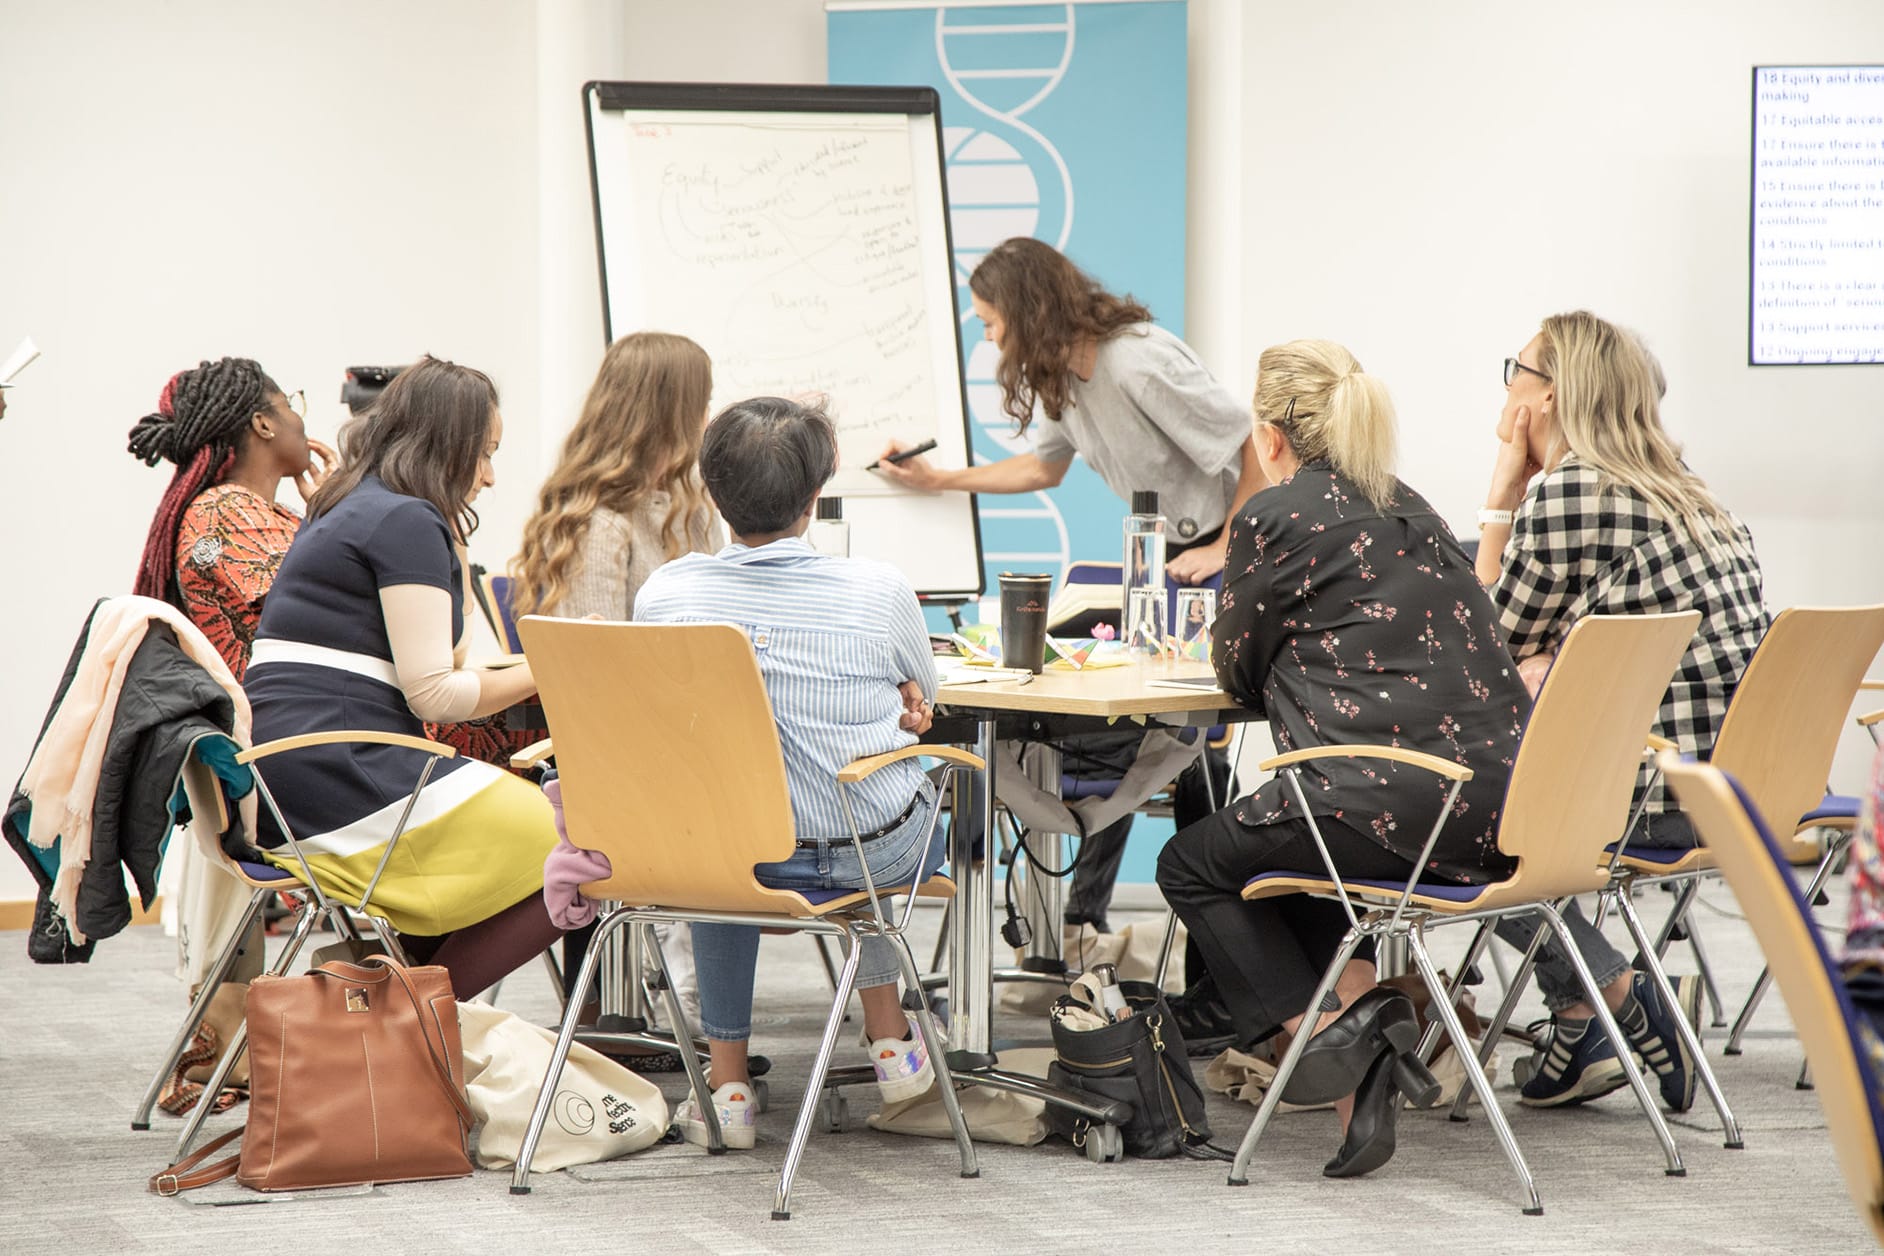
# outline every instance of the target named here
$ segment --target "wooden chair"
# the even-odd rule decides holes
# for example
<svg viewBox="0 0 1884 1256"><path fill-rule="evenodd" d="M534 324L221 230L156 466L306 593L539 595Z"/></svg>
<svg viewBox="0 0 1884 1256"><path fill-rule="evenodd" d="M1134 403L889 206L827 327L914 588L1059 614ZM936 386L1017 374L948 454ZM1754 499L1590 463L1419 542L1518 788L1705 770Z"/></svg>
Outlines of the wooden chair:
<svg viewBox="0 0 1884 1256"><path fill-rule="evenodd" d="M1802 818L1788 855L1797 864L1800 834L1816 829L1829 835L1818 848L1821 853L1805 894L1806 902L1819 905L1824 886L1842 862L1851 843L1860 809L1857 796L1830 794ZM1763 969L1733 1025L1723 1054L1740 1055L1742 1039L1771 982L1770 970ZM1884 724L1884 709L1857 716L1857 724L1868 732L1875 744L1880 744L1880 726ZM1884 688L1884 681L1866 680L1859 684L1860 692Z"/></svg>
<svg viewBox="0 0 1884 1256"><path fill-rule="evenodd" d="M393 928L382 918L372 915L371 897L406 826L414 806L438 762L457 757L454 747L405 734L363 730L335 730L278 739L236 754L233 760L251 773L262 804L270 810L300 871L233 860L217 847L217 854L225 870L252 889L251 901L238 928L205 979L133 1121L133 1129L147 1129L150 1111L159 1091L200 1024L215 993L233 967L249 925L258 916L270 893L303 892L309 897L269 973L278 977L287 973L318 923L329 920L341 937L364 942L357 918L365 922L385 951L403 964L404 956ZM344 902L327 894L271 795L257 763L273 756L316 746L365 743L402 746L429 754L371 878L357 903ZM231 1038L179 1137L175 1159L183 1159L214 1106L213 1101L245 1049L246 1026ZM224 832L230 823L223 788L201 756L194 754L183 776L194 817L215 817Z"/></svg>
<svg viewBox="0 0 1884 1256"><path fill-rule="evenodd" d="M1766 957L1810 1062L1836 1157L1854 1205L1869 1224L1875 1240L1884 1246L1884 1083L1875 1067L1884 1047L1846 995L1841 974L1829 956L1791 872L1787 849L1773 834L1753 796L1719 768L1684 760L1666 751L1659 760L1663 774L1718 863Z"/></svg>
<svg viewBox="0 0 1884 1256"><path fill-rule="evenodd" d="M1301 892L1340 899L1352 923L1307 1008L1312 1016L1363 939L1402 940L1432 997L1432 1005L1523 1189L1525 1214L1542 1214L1541 1198L1482 1066L1497 1038L1497 1028L1487 1030L1482 1049L1476 1051L1453 1008L1457 987L1483 950L1494 922L1505 914L1532 913L1556 935L1574 965L1603 1030L1618 1044L1624 1040L1558 912L1563 900L1607 885L1605 843L1624 829L1642 748L1666 687L1700 620L1698 613L1585 617L1568 634L1540 693L1522 739L1504 801L1498 837L1499 849L1519 862L1510 877L1487 885L1469 886L1420 881L1417 872L1406 883L1342 878L1311 820L1328 874L1271 873L1253 879L1244 890L1246 900ZM1268 759L1260 768L1284 771L1305 815L1309 812L1296 764L1329 756L1383 759L1418 766L1452 782L1453 797L1472 773L1454 762L1406 749L1335 744L1302 749ZM1230 1185L1246 1185L1249 1161L1310 1037L1296 1034L1234 1159ZM1429 926L1474 922L1480 927L1450 987L1442 981L1424 941ZM1644 1077L1626 1049L1617 1056L1662 1146L1668 1175L1686 1172ZM1415 867L1423 869L1450 810L1450 797ZM1420 1050L1429 1051L1437 1038L1430 1032Z"/></svg>
<svg viewBox="0 0 1884 1256"><path fill-rule="evenodd" d="M562 788L563 819L570 842L608 855L612 875L582 887L584 895L618 904L601 919L576 987L587 988L608 935L625 925L651 931L655 921L700 921L755 925L839 937L847 954L778 1184L772 1217L790 1219L790 1195L856 974L862 937L880 935L896 947L908 991L919 991L919 974L904 936L916 892L948 895L954 888L939 876L919 886L867 887L861 891L801 892L767 887L754 878L754 865L786 860L796 845L779 736L751 643L731 625L608 623L526 616L519 626L547 715ZM960 1151L962 1177L979 1176L975 1153L957 1103L943 1040L923 999L918 999L916 1017ZM528 1193L529 1166L577 1026L571 1003L514 1170L512 1194ZM955 747L917 745L855 761L837 776L848 816L850 786L890 764L917 757L940 759L953 771L983 766L978 757ZM711 1093L696 1055L682 1051L692 1088L707 1125L710 1151L724 1150ZM674 1025L688 1025L670 982L662 982ZM890 912L892 894L909 896L899 919ZM931 834L939 814L941 789L927 819ZM646 950L660 964L658 945Z"/></svg>
<svg viewBox="0 0 1884 1256"><path fill-rule="evenodd" d="M519 636L517 623L511 612L511 577L480 570L474 574L482 595L480 602L501 645L512 654L522 654L524 647Z"/></svg>
<svg viewBox="0 0 1884 1256"><path fill-rule="evenodd" d="M1862 678L1884 642L1884 605L1848 608L1790 608L1777 615L1736 687L1708 761L1735 777L1759 806L1770 831L1795 835L1824 822L1815 816L1824 802L1838 739ZM1598 920L1610 905L1618 908L1640 951L1639 965L1655 975L1675 929L1685 920L1703 877L1717 870L1713 853L1704 846L1674 850L1628 845L1613 853L1613 879L1598 906ZM1638 885L1674 885L1676 902L1652 942L1645 938L1631 898ZM1712 1073L1696 1051L1701 1080L1718 1096ZM1738 1034L1730 1036L1729 1051L1737 1054Z"/></svg>

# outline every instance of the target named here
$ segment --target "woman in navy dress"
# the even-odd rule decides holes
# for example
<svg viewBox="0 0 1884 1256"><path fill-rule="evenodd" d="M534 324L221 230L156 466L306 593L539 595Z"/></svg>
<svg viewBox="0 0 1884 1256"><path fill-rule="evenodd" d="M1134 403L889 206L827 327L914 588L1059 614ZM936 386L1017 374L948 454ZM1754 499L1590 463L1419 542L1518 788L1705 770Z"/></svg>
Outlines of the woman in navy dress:
<svg viewBox="0 0 1884 1256"><path fill-rule="evenodd" d="M425 736L424 722L456 722L501 711L535 692L528 666L483 672L462 666L463 574L459 551L478 522L470 502L495 480L491 461L503 434L494 386L482 372L427 357L395 378L374 407L341 430L342 467L318 491L265 603L247 676L257 742L328 730L363 729ZM542 866L556 839L552 811L540 791L496 767L464 757L438 763L372 896L372 909L389 919L415 957L447 966L458 997L470 999L558 937L542 900ZM283 816L329 892L357 901L373 874L427 756L404 747L350 744L303 749L270 759L264 773ZM299 871L280 834L265 818L261 843L281 867Z"/></svg>

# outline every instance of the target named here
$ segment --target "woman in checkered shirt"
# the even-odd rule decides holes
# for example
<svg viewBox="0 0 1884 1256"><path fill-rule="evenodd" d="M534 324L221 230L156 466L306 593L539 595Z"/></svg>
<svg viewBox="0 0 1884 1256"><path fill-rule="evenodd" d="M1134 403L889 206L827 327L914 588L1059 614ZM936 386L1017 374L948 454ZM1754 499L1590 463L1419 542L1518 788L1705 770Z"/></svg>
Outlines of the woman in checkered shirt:
<svg viewBox="0 0 1884 1256"><path fill-rule="evenodd" d="M1476 570L1487 585L1519 671L1535 694L1564 635L1582 615L1701 611L1700 626L1663 699L1655 731L1691 754L1710 750L1733 691L1769 622L1762 598L1761 572L1749 532L1687 467L1658 417L1665 385L1660 366L1634 335L1583 310L1549 317L1517 357L1505 361L1507 397L1497 428L1500 444L1484 511ZM1536 973L1554 1022L1554 1043L1521 1094L1534 1107L1580 1102L1622 1087L1626 1080L1611 1044L1585 1032L1591 1016L1568 960L1547 940ZM1673 1030L1675 1009L1662 1008L1649 983L1636 980L1625 958L1572 906L1564 916L1633 1046L1659 1075L1664 1101L1677 1112L1692 1104L1695 1076ZM1631 841L1654 846L1693 846L1696 838L1687 820L1657 786ZM1682 1013L1698 1017L1699 982L1677 981ZM1500 937L1527 947L1536 928L1528 921L1499 926Z"/></svg>

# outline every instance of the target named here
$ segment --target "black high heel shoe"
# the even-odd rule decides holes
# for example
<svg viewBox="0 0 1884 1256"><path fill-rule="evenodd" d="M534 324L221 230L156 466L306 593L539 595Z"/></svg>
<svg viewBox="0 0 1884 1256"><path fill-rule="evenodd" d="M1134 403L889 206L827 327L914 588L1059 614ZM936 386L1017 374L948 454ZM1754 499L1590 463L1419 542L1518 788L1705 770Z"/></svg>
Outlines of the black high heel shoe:
<svg viewBox="0 0 1884 1256"><path fill-rule="evenodd" d="M1333 1023L1309 1039L1284 1090L1283 1100L1298 1105L1325 1104L1354 1093L1379 1057L1406 1055L1410 1070L1425 1071L1411 1054L1421 1034L1414 1005L1403 992L1378 986L1354 1000ZM1423 1080L1417 1089L1424 1094L1426 1088Z"/></svg>
<svg viewBox="0 0 1884 1256"><path fill-rule="evenodd" d="M1395 1077L1400 1058L1395 1052L1382 1052L1374 1061L1356 1093L1353 1111L1345 1139L1334 1157L1324 1165L1324 1176L1336 1178L1361 1176L1383 1166L1391 1159L1396 1147L1396 1119L1403 1095Z"/></svg>

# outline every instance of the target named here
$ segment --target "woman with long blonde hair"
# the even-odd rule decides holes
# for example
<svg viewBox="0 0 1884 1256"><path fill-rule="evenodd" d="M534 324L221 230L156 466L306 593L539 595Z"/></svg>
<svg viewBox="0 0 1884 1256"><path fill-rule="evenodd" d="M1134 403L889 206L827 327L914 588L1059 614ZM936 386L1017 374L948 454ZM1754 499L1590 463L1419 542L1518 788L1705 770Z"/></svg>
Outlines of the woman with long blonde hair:
<svg viewBox="0 0 1884 1256"><path fill-rule="evenodd" d="M513 612L630 620L636 593L655 568L686 553L720 548L725 540L698 476L697 465L711 391L711 363L705 351L687 337L659 332L635 332L611 344L555 468L540 489L536 510L524 529L522 550L512 564Z"/></svg>
<svg viewBox="0 0 1884 1256"><path fill-rule="evenodd" d="M697 468L712 386L710 358L698 344L683 335L646 331L626 335L610 345L556 466L539 491L537 508L524 529L522 550L512 564L512 613L630 620L639 589L658 567L687 553L716 551L726 544L724 529L711 507ZM688 929L669 925L656 928L676 991L692 1012L697 1012L697 988ZM565 981L573 981L593 925L565 935ZM641 1072L676 1066L679 1060L635 1057Z"/></svg>
<svg viewBox="0 0 1884 1256"><path fill-rule="evenodd" d="M1535 692L1564 635L1583 615L1701 611L1702 620L1662 702L1655 731L1692 755L1710 751L1733 690L1768 626L1760 568L1749 532L1687 466L1661 422L1663 371L1637 336L1584 310L1549 316L1517 356L1504 361L1506 398L1497 429L1500 444L1484 509L1476 568L1499 612L1501 630L1528 686ZM1671 1009L1573 905L1564 917L1631 1046L1657 1073L1664 1101L1674 1111L1688 1110L1697 1079L1673 1018L1697 1019L1701 984L1694 977L1677 980L1680 1007ZM1569 959L1547 938L1535 971L1554 1022L1536 1070L1522 1088L1521 1101L1535 1107L1579 1103L1623 1087L1626 1081L1613 1043L1589 1029L1592 1015ZM1649 794L1631 844L1687 848L1697 841L1691 826L1659 787ZM1536 929L1528 921L1501 924L1498 935L1523 949ZM1651 786L1645 766L1637 798Z"/></svg>

